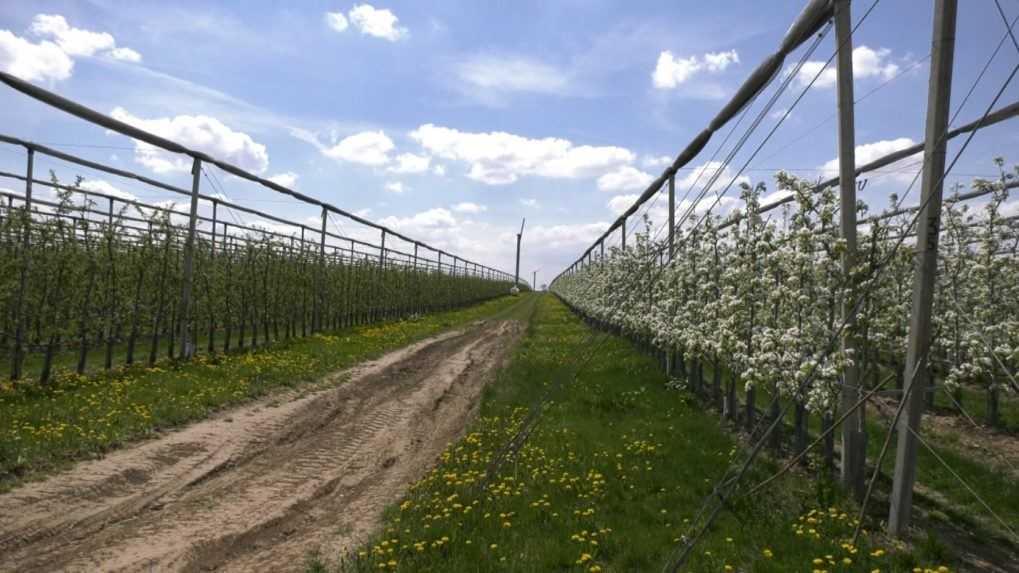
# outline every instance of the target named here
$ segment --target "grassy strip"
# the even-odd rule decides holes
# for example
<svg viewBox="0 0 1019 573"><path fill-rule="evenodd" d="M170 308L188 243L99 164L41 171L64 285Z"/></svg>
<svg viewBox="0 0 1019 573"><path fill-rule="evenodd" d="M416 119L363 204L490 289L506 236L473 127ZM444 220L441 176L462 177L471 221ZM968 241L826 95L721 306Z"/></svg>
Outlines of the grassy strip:
<svg viewBox="0 0 1019 573"><path fill-rule="evenodd" d="M553 401L516 462L504 468L485 492L475 488L494 454L518 428L533 397L552 380L569 374L572 362L589 351L588 329L553 296L542 297L530 330L497 382L486 389L479 417L462 440L449 446L435 469L414 486L399 506L387 510L383 532L340 564L325 564L313 559L309 571L349 571L388 570L461 572L496 571L657 571L695 518L702 501L737 452L737 444L713 416L680 391L667 389L666 380L651 359L637 353L629 343L615 337L599 348L584 372ZM788 474L761 496L733 500L710 534L698 546L685 571L912 571L918 558L871 542L854 548L845 543L853 528L853 509L839 500L831 485ZM776 468L766 460L753 469L748 481L757 481Z"/></svg>
<svg viewBox="0 0 1019 573"><path fill-rule="evenodd" d="M973 448L965 437L970 430L967 422L965 427L937 436L927 431L923 435L924 439L945 462L1008 524L1019 523L1019 484L1001 457ZM985 527L1007 538L1008 534L964 485L923 445L917 445L916 483L939 495L951 507L953 519L962 519L972 528ZM888 430L889 416L878 416L870 406L865 422L868 434L867 451L868 461L872 466L877 460ZM890 450L882 464L882 472L889 477L893 475L895 462L894 449L896 443L893 438ZM767 408L773 398L767 389L759 387L757 391L756 404L758 408ZM821 431L819 416L809 416L808 427L811 435L819 435ZM745 400L745 390L738 386L738 394L741 400ZM781 404L791 406L789 400L780 397ZM949 519L934 511L931 517ZM710 381L710 371L704 375ZM871 475L872 469L868 469L867 478Z"/></svg>
<svg viewBox="0 0 1019 573"><path fill-rule="evenodd" d="M163 362L150 369L141 365L81 376L62 370L51 385L0 383L0 492L24 480L44 475L72 461L91 457L154 432L208 416L211 412L286 387L295 387L438 332L499 313L514 305L518 298L504 297L467 308L422 316L415 319L347 329L269 345L252 351L227 354L204 354L187 363Z"/></svg>

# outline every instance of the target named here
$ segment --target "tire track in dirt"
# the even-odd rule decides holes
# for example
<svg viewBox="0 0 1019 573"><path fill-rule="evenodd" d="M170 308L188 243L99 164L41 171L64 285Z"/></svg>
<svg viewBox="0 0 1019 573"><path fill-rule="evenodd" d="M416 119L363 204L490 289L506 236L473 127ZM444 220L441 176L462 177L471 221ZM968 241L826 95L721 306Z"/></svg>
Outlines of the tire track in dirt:
<svg viewBox="0 0 1019 573"><path fill-rule="evenodd" d="M266 398L148 442L114 452L101 460L82 463L69 471L0 496L0 571L102 571L302 570L306 555L314 549L334 558L365 540L378 524L383 507L399 499L408 485L428 471L447 444L458 436L476 410L482 388L503 363L525 328L518 320L490 321L425 340L338 375L351 378L341 385L302 396L291 394Z"/></svg>

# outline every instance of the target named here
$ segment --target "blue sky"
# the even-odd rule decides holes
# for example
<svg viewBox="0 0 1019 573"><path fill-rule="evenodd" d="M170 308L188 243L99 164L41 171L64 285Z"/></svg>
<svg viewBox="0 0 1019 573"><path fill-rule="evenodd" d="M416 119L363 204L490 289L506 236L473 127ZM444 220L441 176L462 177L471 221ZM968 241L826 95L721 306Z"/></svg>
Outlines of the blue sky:
<svg viewBox="0 0 1019 573"><path fill-rule="evenodd" d="M322 199L478 261L512 270L513 240L521 218L527 217L521 274L539 267L547 280L575 258L664 167L708 121L758 63L775 48L805 1L629 2L586 1L510 2L139 2L38 0L0 4L0 67L96 109L205 150ZM879 88L856 107L858 156L869 159L923 139L932 2L882 0L854 36L857 97ZM187 183L186 165L3 88L0 92L0 132L51 144L84 156L181 184ZM824 76L793 111L744 175L767 184L778 167L815 179L835 157L834 90ZM960 9L952 109L956 109L1006 29L991 0L966 0ZM993 174L992 156L1017 160L1017 131L1006 124L979 133L957 166L952 181ZM313 209L220 173L223 190L230 199L298 220L317 217ZM978 118L1019 58L1016 48L1006 43L955 123ZM168 197L134 184L51 161L39 161L65 179L81 174L96 185L155 201ZM862 198L880 208L891 191L903 191L911 176L908 165L870 179ZM24 151L2 146L0 167L23 170ZM806 68L816 71L834 50L833 34L823 41ZM776 120L770 117L732 164L737 167ZM804 86L797 78L775 108L786 109ZM703 167L719 143L719 136L690 167ZM1019 1L1002 0L1009 19L1019 15ZM999 105L1017 100L1019 87L1010 85ZM349 221L338 227L348 234L367 236ZM681 173L680 191L695 178L690 168ZM872 2L854 2L856 20ZM737 203L725 199L719 207L731 210Z"/></svg>

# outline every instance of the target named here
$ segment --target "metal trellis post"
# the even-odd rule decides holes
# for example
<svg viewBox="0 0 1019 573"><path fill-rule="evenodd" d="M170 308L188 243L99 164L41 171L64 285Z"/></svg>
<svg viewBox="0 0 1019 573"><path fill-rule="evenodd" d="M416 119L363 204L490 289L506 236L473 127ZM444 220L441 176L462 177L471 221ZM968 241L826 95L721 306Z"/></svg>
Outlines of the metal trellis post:
<svg viewBox="0 0 1019 573"><path fill-rule="evenodd" d="M194 250L198 208L200 179L202 164L200 159L194 157L192 171L192 189L189 214L188 230L183 252L182 275L182 286L179 319L180 358L185 359L190 358L194 352L194 345L190 338L192 317L191 312L191 299L193 287L193 272Z"/></svg>
<svg viewBox="0 0 1019 573"><path fill-rule="evenodd" d="M936 0L934 13L933 38L926 124L921 204L922 208L918 219L911 315L905 374L904 415L899 421L895 466L887 531L894 536L901 536L910 524L917 455L917 440L913 432L919 429L922 415L924 392L928 386L928 351L932 341L931 317L937 267L937 257L946 151L945 134L948 126L956 27L957 0Z"/></svg>
<svg viewBox="0 0 1019 573"><path fill-rule="evenodd" d="M866 434L863 430L861 411L852 409L859 399L859 348L854 330L853 298L856 294L850 279L856 258L857 242L855 156L855 128L852 50L853 52L850 0L837 0L834 5L834 13L837 53L837 77L838 81L837 102L839 116L838 133L840 200L840 234L846 245L842 257L842 270L846 288L842 306L843 317L847 324L842 340L842 348L851 358L853 363L845 367L841 392L841 406L846 416L842 425L841 480L844 487L861 500L865 492L865 478Z"/></svg>

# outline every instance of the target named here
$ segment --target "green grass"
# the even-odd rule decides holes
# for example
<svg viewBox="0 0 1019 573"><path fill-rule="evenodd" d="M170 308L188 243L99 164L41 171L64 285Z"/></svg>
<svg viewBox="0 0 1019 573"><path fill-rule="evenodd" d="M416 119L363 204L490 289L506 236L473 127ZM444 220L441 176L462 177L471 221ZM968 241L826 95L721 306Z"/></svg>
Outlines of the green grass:
<svg viewBox="0 0 1019 573"><path fill-rule="evenodd" d="M916 480L918 485L934 493L936 498L947 503L954 519L961 519L971 526L984 525L1004 537L1008 537L1008 533L968 489L974 490L1007 524L1014 528L1019 524L1019 482L1012 478L1007 465L998 455L976 450L968 445L969 422L965 422L961 429L944 432L936 436L928 432L921 435L937 456L921 444L918 445ZM868 463L872 466L876 463L888 430L888 419L876 415L873 407L869 407L866 418ZM882 465L882 471L885 476L891 476L894 470L896 441L894 436ZM766 388L757 388L756 407L766 411L772 399ZM808 416L808 428L812 439L821 434L820 416ZM945 468L938 456L967 484L962 484L953 472ZM1010 410L1011 404L1002 399L1002 413ZM745 399L745 390L738 386L737 393L741 400ZM793 411L788 399L780 398L780 403ZM935 394L950 402L942 390ZM705 367L705 378L710 381L710 369ZM983 396L981 392L965 389L977 396ZM836 429L836 444L841 438L841 433ZM867 475L868 481L873 470L869 468Z"/></svg>
<svg viewBox="0 0 1019 573"><path fill-rule="evenodd" d="M411 342L509 309L520 299L503 297L477 305L407 320L346 329L268 345L255 350L227 354L202 354L186 364L167 360L151 368L142 366L124 367L79 376L68 370L59 371L50 385L0 383L0 492L9 489L22 481L46 475L72 461L94 457L120 445L187 422L204 418L214 411L283 388L293 388L320 380L323 376Z"/></svg>
<svg viewBox="0 0 1019 573"><path fill-rule="evenodd" d="M654 362L620 338L609 337L577 379L558 392L517 459L501 469L484 491L477 487L491 458L519 427L534 397L551 382L569 374L572 361L590 351L589 330L553 296L542 296L529 330L509 365L484 394L480 415L460 441L449 445L436 468L411 488L404 501L386 511L382 532L340 564L311 560L308 571L371 571L380 570L463 572L504 571L658 571L697 515L700 505L739 448L717 419L682 391L668 389ZM910 571L917 561L914 556L865 542L858 549L842 547L852 530L853 511L828 483L789 473L761 495L734 499L705 539L696 547L687 571L873 571ZM764 459L753 468L746 482L755 483L776 469L774 464Z"/></svg>

